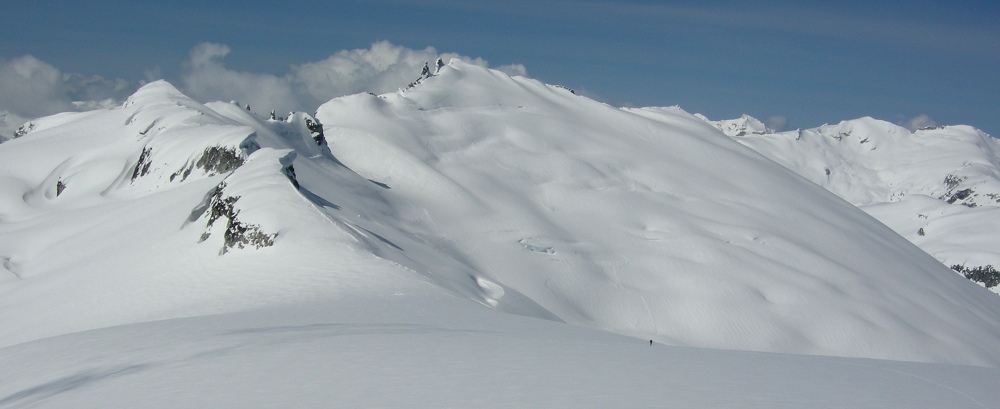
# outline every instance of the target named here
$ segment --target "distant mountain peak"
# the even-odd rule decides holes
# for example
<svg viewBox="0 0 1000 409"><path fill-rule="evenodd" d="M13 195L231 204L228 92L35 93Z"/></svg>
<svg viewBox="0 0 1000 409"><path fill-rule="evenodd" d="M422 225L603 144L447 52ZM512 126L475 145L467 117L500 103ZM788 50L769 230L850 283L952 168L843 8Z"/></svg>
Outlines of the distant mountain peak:
<svg viewBox="0 0 1000 409"><path fill-rule="evenodd" d="M761 135L775 132L766 127L764 123L749 115L743 114L740 118L734 119L713 121L700 114L695 114L695 116L711 124L730 137L740 137L750 135Z"/></svg>
<svg viewBox="0 0 1000 409"><path fill-rule="evenodd" d="M977 129L967 126L939 126L911 131L899 125L869 117L863 117L809 129L777 133L771 132L742 135L726 132L738 141L867 211L948 266L961 266L963 271L989 271L1000 264L1000 247L994 237L1000 228L1000 164L1000 142ZM718 127L731 126L731 131L744 121L708 121ZM979 278L981 283L995 283L994 278Z"/></svg>

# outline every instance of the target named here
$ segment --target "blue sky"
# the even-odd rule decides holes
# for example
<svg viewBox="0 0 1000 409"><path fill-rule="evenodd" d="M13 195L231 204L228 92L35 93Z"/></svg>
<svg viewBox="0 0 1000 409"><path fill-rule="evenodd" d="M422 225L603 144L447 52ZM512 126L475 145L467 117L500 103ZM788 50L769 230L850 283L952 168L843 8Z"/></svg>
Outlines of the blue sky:
<svg viewBox="0 0 1000 409"><path fill-rule="evenodd" d="M259 1L83 2L2 0L4 34L0 46L0 65L29 54L60 72L127 80L130 85L154 76L193 87L200 82L184 80L195 68L191 50L206 42L229 47L210 57L227 72L287 77L291 67L322 61L342 50L368 49L379 40L409 50L427 50L488 60L490 66L522 64L530 78L567 86L614 105L677 105L717 120L747 113L759 118L786 117L790 128L811 127L867 115L897 123L924 114L943 124L970 124L1000 137L1000 5L994 1L824 2L766 2L704 1L697 2L512 0L497 2L387 0L360 2L314 1ZM0 78L0 109L17 112L17 92L6 96ZM42 111L21 109L22 116Z"/></svg>

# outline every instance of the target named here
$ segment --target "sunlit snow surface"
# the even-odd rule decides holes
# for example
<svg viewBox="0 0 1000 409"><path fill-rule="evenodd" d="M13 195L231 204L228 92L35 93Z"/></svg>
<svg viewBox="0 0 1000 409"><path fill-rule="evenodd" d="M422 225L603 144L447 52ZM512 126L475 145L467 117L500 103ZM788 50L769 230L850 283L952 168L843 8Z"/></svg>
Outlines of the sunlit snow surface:
<svg viewBox="0 0 1000 409"><path fill-rule="evenodd" d="M857 208L730 139L704 121L679 109L620 110L535 81L453 61L438 73L399 93L340 97L320 107L315 117L324 124L326 145L311 137L302 112L271 121L231 103L198 104L161 81L146 86L119 108L38 119L31 133L0 145L0 362L0 407L340 406L507 407L514 406L802 407L804 402L874 407L989 407L1000 401L994 386L1000 378L1000 299L962 278ZM234 225L259 234L241 248L230 240ZM942 365L837 358L829 356L932 362Z"/></svg>

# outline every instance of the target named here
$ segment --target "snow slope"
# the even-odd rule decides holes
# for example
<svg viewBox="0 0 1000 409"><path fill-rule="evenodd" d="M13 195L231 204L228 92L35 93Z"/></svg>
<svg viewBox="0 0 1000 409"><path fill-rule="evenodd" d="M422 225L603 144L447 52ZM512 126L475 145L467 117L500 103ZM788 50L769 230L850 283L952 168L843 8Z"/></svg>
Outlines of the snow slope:
<svg viewBox="0 0 1000 409"><path fill-rule="evenodd" d="M454 61L404 91L383 95L360 94L333 99L312 116L298 112L274 121L230 103L197 104L163 81L146 85L119 108L42 117L25 136L0 144L0 258L0 362L10 370L0 405L67 404L59 399L111 399L110 388L149 389L149 396L166 396L172 387L150 383L148 376L179 376L189 370L224 377L238 367L261 369L243 379L272 384L281 374L265 356L281 353L267 331L245 331L292 321L326 334L345 321L383 333L397 333L396 320L459 329L425 338L404 330L398 347L377 343L324 360L329 363L387 352L407 356L425 348L437 355L462 350L444 360L479 375L489 371L465 360L473 354L506 356L527 350L511 363L572 357L547 344L553 336L600 343L599 355L648 338L672 346L993 366L1000 365L1000 299L962 278L856 207L732 140L702 120L679 109L622 110L531 80ZM689 370L710 361L718 374L731 370L730 356L747 363L763 355L713 352L671 348L652 363L665 366L677 358ZM767 357L769 377L826 367L823 358ZM289 353L294 360L310 359L341 344L294 331L286 340L303 348ZM997 379L996 373L963 367L916 366L917 375L934 379L956 371L962 379ZM71 364L60 358L36 367L35 362L68 346L88 350ZM234 320L235 337L216 338L205 332ZM631 341L565 325L559 321L633 337ZM601 357L576 368L580 374L609 364ZM629 370L623 367L587 382L607 382ZM242 386L235 381L218 395L232 398ZM387 372L378 372L354 380L387 380ZM906 372L902 364L878 363L874 366ZM459 341L497 346L471 350ZM176 389L199 385L174 378ZM232 350L233 362L211 357ZM904 382L907 376L889 374L886 382ZM418 381L409 394L431 387ZM391 361L374 367L379 371L393 369ZM414 372L429 363L409 361ZM909 383L896 398L918 388ZM366 360L345 368L369 368ZM831 396L813 390L804 397ZM843 380L860 374L846 369ZM662 387L656 379L642 388ZM567 385L550 379L551 389Z"/></svg>
<svg viewBox="0 0 1000 409"><path fill-rule="evenodd" d="M862 118L816 128L778 133L761 133L729 134L738 141L858 206L948 266L961 265L970 268L981 266L1000 266L1000 245L995 239L1000 223L1000 142L979 130L968 126L951 126L921 129L914 132L890 123L870 118ZM744 119L714 122L721 129L748 121Z"/></svg>

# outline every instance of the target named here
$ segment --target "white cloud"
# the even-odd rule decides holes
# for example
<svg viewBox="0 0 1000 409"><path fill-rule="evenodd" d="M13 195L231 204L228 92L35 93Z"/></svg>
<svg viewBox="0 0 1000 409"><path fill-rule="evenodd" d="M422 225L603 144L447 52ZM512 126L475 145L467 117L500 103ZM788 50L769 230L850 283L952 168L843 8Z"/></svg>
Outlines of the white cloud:
<svg viewBox="0 0 1000 409"><path fill-rule="evenodd" d="M777 115L767 117L764 121L766 128L776 131L780 132L786 130L788 126L788 118L784 116Z"/></svg>
<svg viewBox="0 0 1000 409"><path fill-rule="evenodd" d="M499 71L503 72L511 76L527 76L527 71L525 66L521 64L508 64L493 68Z"/></svg>
<svg viewBox="0 0 1000 409"><path fill-rule="evenodd" d="M0 110L0 143L5 139L9 139L13 137L14 132L23 124L29 120L27 118L17 115L5 110Z"/></svg>
<svg viewBox="0 0 1000 409"><path fill-rule="evenodd" d="M324 60L293 67L290 74L300 92L317 102L325 101L334 97L366 91L377 93L391 92L413 81L419 74L425 62L433 63L439 56L432 46L421 50L413 50L382 41L374 44L368 49L343 50ZM440 55L447 60L452 56Z"/></svg>
<svg viewBox="0 0 1000 409"><path fill-rule="evenodd" d="M914 117L905 120L900 122L899 125L903 126L911 131L915 131L922 128L935 127L939 126L939 123L930 117L924 114L921 114Z"/></svg>
<svg viewBox="0 0 1000 409"><path fill-rule="evenodd" d="M115 100L119 100L123 99L132 93L135 89L137 84L132 83L123 79L108 79L98 76L85 76L80 74L70 73L62 73L62 84L63 90L70 101L79 102L89 103L93 101L98 101Z"/></svg>
<svg viewBox="0 0 1000 409"><path fill-rule="evenodd" d="M43 115L72 109L68 96L63 91L62 82L62 75L58 69L31 56L24 56L8 61L0 61L0 109L22 116L32 116Z"/></svg>
<svg viewBox="0 0 1000 409"><path fill-rule="evenodd" d="M395 45L387 41L373 43L369 49L342 50L323 60L290 67L289 72L279 75L235 71L224 66L222 59L232 51L228 46L210 43L200 44L193 49L182 80L184 92L201 101L234 100L250 104L255 111L264 112L274 109L280 112L314 109L323 103L335 97L363 92L385 93L395 91L416 79L425 63L433 64L439 57L446 61L456 57L470 64L489 66L486 60L450 53L440 53L432 47L417 50ZM511 75L526 75L525 67L519 64L503 65L496 68Z"/></svg>
<svg viewBox="0 0 1000 409"><path fill-rule="evenodd" d="M27 120L60 112L90 109L95 106L106 106L109 100L113 101L124 97L134 89L133 85L124 80L110 80L97 76L85 76L77 74L66 74L49 64L29 55L7 60L0 59L0 135L11 136L16 129Z"/></svg>
<svg viewBox="0 0 1000 409"><path fill-rule="evenodd" d="M195 47L190 54L190 59L186 66L186 74L182 77L183 89L188 96L200 101L235 100L260 106L273 107L292 107L299 109L300 103L292 91L288 78L280 77L268 74L260 74L230 70L223 65L222 60L230 51L230 47L220 44L204 43Z"/></svg>

